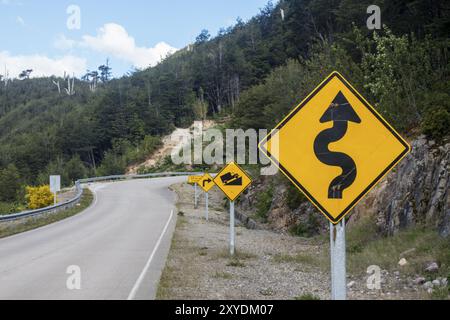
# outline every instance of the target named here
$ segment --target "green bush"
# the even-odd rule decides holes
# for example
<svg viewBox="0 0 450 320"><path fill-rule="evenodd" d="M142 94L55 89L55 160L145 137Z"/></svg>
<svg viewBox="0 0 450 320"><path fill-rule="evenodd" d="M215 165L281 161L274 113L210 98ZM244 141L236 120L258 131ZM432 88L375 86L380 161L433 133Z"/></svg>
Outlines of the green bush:
<svg viewBox="0 0 450 320"><path fill-rule="evenodd" d="M4 215L14 213L21 210L17 210L18 206L14 203L6 202L0 202L0 215Z"/></svg>
<svg viewBox="0 0 450 320"><path fill-rule="evenodd" d="M0 169L0 201L5 202L15 202L18 198L21 188L20 178L19 173L15 165L11 164L4 169Z"/></svg>
<svg viewBox="0 0 450 320"><path fill-rule="evenodd" d="M286 203L291 210L294 210L298 208L303 202L307 201L307 199L300 190L293 185L290 181L286 181L287 190Z"/></svg>
<svg viewBox="0 0 450 320"><path fill-rule="evenodd" d="M306 223L302 223L302 222L292 226L289 231L291 235L302 237L311 237L315 235L319 232L320 224L319 219L319 215L315 213L309 213Z"/></svg>
<svg viewBox="0 0 450 320"><path fill-rule="evenodd" d="M449 135L450 133L450 112L443 107L439 107L429 111L424 117L422 124L422 130L428 137L439 140Z"/></svg>
<svg viewBox="0 0 450 320"><path fill-rule="evenodd" d="M270 209L272 204L273 194L273 186L271 185L265 190L259 194L257 198L256 211L256 216L264 222L267 222L268 213Z"/></svg>
<svg viewBox="0 0 450 320"><path fill-rule="evenodd" d="M64 173L66 174L63 174L67 177L66 186L67 184L68 183L72 183L79 179L85 178L87 175L88 171L86 167L84 165L79 156L80 155L77 155L73 157L65 164Z"/></svg>
<svg viewBox="0 0 450 320"><path fill-rule="evenodd" d="M136 164L145 160L154 153L161 144L161 140L159 137L147 136L136 145L125 139L118 139L114 140L112 150L107 151L97 173L99 175L106 175L123 174L129 165Z"/></svg>

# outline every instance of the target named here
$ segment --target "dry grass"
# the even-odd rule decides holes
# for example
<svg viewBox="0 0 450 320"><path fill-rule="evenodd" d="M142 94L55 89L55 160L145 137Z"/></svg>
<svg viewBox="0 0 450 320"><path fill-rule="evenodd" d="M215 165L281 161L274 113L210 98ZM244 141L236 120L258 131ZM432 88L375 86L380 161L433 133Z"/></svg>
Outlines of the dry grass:
<svg viewBox="0 0 450 320"><path fill-rule="evenodd" d="M424 274L424 267L427 262L436 261L441 266L439 272L441 276L450 276L450 239L441 238L436 231L421 227L410 228L399 232L395 235L390 237L383 237L376 234L374 227L375 224L370 218L362 221L348 231L347 238L347 246L348 268L351 273L360 274L366 272L366 268L371 265L377 265L384 269L389 270L400 269L398 263L405 252L411 252L405 257L409 263L401 268L402 273L411 275L420 274Z"/></svg>

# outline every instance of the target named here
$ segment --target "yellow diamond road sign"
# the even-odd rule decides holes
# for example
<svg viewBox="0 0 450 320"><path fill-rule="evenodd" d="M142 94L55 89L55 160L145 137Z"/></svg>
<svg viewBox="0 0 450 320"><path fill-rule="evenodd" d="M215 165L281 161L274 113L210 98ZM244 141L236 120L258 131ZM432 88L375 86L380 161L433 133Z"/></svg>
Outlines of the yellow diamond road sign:
<svg viewBox="0 0 450 320"><path fill-rule="evenodd" d="M197 183L205 192L209 192L209 191L214 185L214 181L212 177L207 172L206 174L201 177L201 178Z"/></svg>
<svg viewBox="0 0 450 320"><path fill-rule="evenodd" d="M214 180L215 184L223 191L230 201L233 201L238 198L241 193L250 185L252 181L250 177L246 174L244 170L239 167L235 162L231 162L218 173Z"/></svg>
<svg viewBox="0 0 450 320"><path fill-rule="evenodd" d="M352 86L337 72L332 72L312 93L287 115L285 119L260 143L260 148L280 169L332 223L337 224L410 150L410 146Z"/></svg>
<svg viewBox="0 0 450 320"><path fill-rule="evenodd" d="M202 179L202 176L189 176L188 179L188 183L190 184L194 184L198 183L199 180Z"/></svg>

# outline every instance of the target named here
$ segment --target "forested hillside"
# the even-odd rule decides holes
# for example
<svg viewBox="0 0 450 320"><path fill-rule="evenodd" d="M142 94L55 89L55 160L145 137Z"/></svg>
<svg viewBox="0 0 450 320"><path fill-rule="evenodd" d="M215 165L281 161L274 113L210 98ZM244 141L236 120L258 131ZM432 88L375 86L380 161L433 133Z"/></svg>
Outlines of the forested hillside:
<svg viewBox="0 0 450 320"><path fill-rule="evenodd" d="M123 173L128 164L141 161L158 147L161 135L168 133L176 126L188 126L195 119L233 115L230 126L242 128L271 128L303 97L334 69L343 73L382 114L408 137L423 132L439 141L449 134L450 118L450 77L449 54L450 6L448 1L406 0L380 1L383 30L369 31L366 26L367 8L371 1L345 0L284 0L277 3L270 3L247 23L238 19L235 25L212 37L206 29L201 32L194 43L166 58L155 67L134 72L119 79L110 79L96 72L89 72L83 79L29 78L25 72L22 79L0 82L0 202L19 203L23 200L23 185L45 183L50 173L61 173L65 184L85 176ZM65 92L71 82L74 92ZM105 75L104 65L98 71Z"/></svg>

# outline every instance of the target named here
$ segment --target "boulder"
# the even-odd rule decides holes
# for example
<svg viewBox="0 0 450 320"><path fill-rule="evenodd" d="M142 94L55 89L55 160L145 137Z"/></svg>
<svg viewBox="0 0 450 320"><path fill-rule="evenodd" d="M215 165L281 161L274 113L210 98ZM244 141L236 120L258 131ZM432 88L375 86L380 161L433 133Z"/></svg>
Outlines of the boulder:
<svg viewBox="0 0 450 320"><path fill-rule="evenodd" d="M433 283L430 281L428 281L423 284L423 288L426 290L434 288L433 287Z"/></svg>
<svg viewBox="0 0 450 320"><path fill-rule="evenodd" d="M423 277L417 277L417 278L413 280L414 284L419 285L424 284L426 281L427 280Z"/></svg>
<svg viewBox="0 0 450 320"><path fill-rule="evenodd" d="M426 265L425 270L427 272L434 273L438 271L439 269L439 267L437 263L435 262L431 262Z"/></svg>
<svg viewBox="0 0 450 320"><path fill-rule="evenodd" d="M402 267L407 265L408 263L406 259L404 258L402 258L398 263L398 265Z"/></svg>

